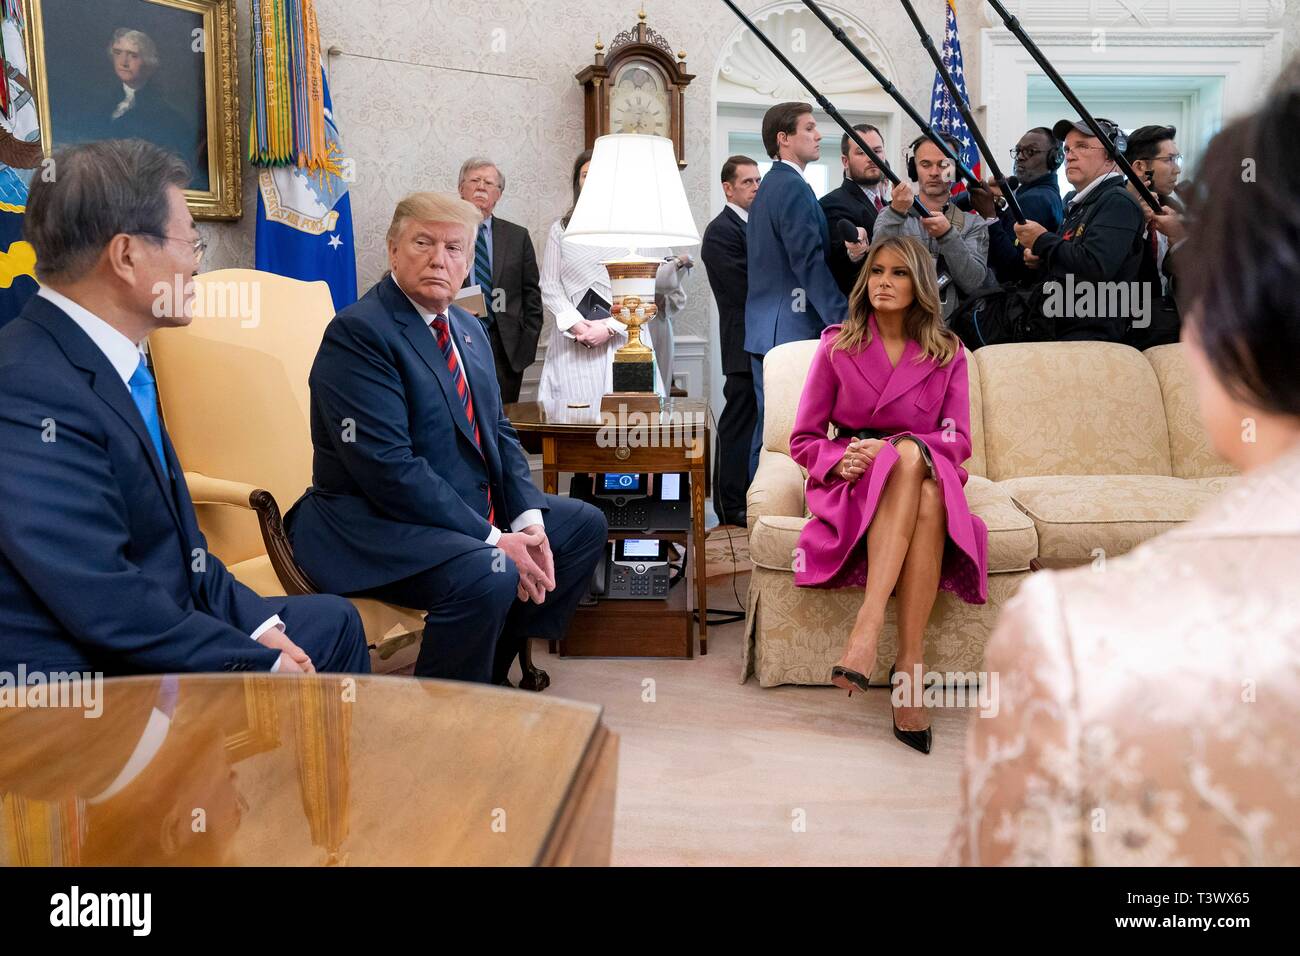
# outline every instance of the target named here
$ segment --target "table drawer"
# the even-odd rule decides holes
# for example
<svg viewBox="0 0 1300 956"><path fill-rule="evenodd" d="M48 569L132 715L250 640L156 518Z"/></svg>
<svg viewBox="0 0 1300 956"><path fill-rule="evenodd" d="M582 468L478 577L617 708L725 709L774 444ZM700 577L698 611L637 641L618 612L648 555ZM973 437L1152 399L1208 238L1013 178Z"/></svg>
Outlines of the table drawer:
<svg viewBox="0 0 1300 956"><path fill-rule="evenodd" d="M562 436L545 440L555 442L554 459L560 470L571 472L605 472L615 470L638 471L688 471L694 466L703 467L707 433L700 429L678 445L668 447L640 444L633 442L603 447L594 443L590 436Z"/></svg>

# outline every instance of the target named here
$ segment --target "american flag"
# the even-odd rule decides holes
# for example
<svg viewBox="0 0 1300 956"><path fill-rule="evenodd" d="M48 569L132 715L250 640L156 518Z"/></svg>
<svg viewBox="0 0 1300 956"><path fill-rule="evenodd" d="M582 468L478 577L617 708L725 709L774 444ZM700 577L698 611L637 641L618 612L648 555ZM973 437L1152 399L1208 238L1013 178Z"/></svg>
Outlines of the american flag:
<svg viewBox="0 0 1300 956"><path fill-rule="evenodd" d="M981 176L980 157L970 132L948 90L939 71L936 71L930 111L930 123L938 132L950 134L962 144L961 157L963 164L977 176ZM945 67L951 76L964 104L969 105L954 0L948 0L946 7L945 30L941 56ZM953 192L960 192L965 187L959 178Z"/></svg>

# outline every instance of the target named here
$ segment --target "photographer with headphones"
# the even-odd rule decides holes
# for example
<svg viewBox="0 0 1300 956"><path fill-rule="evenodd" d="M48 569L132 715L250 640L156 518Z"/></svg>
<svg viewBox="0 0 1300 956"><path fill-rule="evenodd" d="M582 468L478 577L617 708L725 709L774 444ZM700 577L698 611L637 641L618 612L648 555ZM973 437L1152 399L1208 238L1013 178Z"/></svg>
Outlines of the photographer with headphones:
<svg viewBox="0 0 1300 956"><path fill-rule="evenodd" d="M1064 207L1056 173L1065 160L1062 145L1050 128L1038 127L1026 132L1011 151L1014 163L1012 176L1007 178L1026 219L1039 223L1051 233L1058 230L1064 214ZM971 208L989 221L989 263L999 283L1023 280L1037 280L1038 276L1024 264L1023 251L1016 243L1015 220L1002 196L1000 187L990 178L987 192L971 191Z"/></svg>
<svg viewBox="0 0 1300 956"><path fill-rule="evenodd" d="M1043 283L1056 282L1078 287L1091 283L1134 282L1138 277L1142 261L1146 223L1138 201L1127 189L1125 177L1102 144L1083 121L1060 120L1052 129L1057 139L1063 140L1067 179L1075 190L1067 196L1065 217L1056 232L1033 220L1013 227L1028 267L1037 271ZM1122 315L1099 315L1092 309L1085 315L1057 316L1053 338L1057 340L1087 340L1122 341L1135 317ZM1127 147L1127 138L1114 122L1100 118L1096 120L1121 153Z"/></svg>
<svg viewBox="0 0 1300 956"><path fill-rule="evenodd" d="M915 193L907 181L901 180L893 189L890 203L878 214L872 240L893 236L911 236L922 242L936 261L941 295L942 313L945 319L957 309L961 298L993 283L993 277L987 266L989 244L988 225L982 216L961 210L952 200L953 164L927 136L920 136L907 149L907 171L909 179L919 186L919 194ZM923 219L909 216L915 196L930 214ZM956 156L961 154L961 144L945 134L944 138Z"/></svg>

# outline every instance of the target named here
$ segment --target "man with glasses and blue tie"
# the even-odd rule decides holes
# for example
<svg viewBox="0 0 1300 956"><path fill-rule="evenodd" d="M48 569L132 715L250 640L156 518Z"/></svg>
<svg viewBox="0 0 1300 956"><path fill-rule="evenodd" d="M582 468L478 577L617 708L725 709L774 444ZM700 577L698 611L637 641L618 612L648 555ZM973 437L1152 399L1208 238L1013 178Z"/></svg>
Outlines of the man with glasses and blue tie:
<svg viewBox="0 0 1300 956"><path fill-rule="evenodd" d="M471 157L462 165L458 179L459 195L478 209L483 219L477 230L471 267L464 282L465 286L478 285L484 297L486 314L480 317L487 328L503 403L518 402L524 371L535 361L538 341L543 322L543 310L538 266L532 241L526 228L495 215L495 208L504 191L505 179L499 168L489 158Z"/></svg>
<svg viewBox="0 0 1300 956"><path fill-rule="evenodd" d="M159 418L155 383L140 347L152 331L187 325L191 293L178 303L158 291L188 285L204 249L183 196L191 174L179 157L138 139L88 143L55 153L56 178L34 178L25 216L25 237L35 248L40 289L17 318L0 330L0 672L101 672L107 675L204 671L369 671L369 660L359 615L347 601L331 595L264 599L234 579L216 556L207 552L178 461Z"/></svg>

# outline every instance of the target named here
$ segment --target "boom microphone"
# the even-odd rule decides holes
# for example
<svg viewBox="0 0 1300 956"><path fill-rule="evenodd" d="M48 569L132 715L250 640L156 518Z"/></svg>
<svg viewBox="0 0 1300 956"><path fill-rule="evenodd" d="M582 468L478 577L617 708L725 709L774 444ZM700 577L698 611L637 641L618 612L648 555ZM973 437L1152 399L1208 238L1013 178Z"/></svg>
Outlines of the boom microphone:
<svg viewBox="0 0 1300 956"><path fill-rule="evenodd" d="M846 243L854 243L858 242L858 229L851 221L846 218L842 218L837 221L836 226L838 237Z"/></svg>

